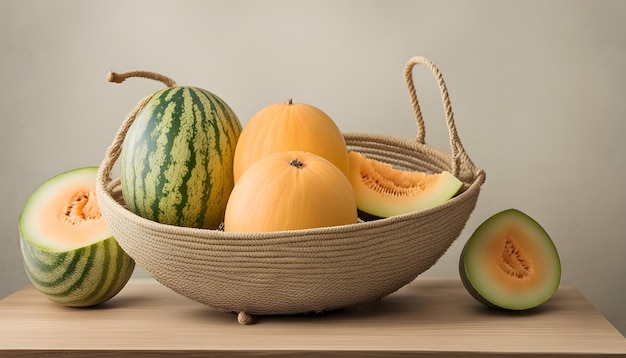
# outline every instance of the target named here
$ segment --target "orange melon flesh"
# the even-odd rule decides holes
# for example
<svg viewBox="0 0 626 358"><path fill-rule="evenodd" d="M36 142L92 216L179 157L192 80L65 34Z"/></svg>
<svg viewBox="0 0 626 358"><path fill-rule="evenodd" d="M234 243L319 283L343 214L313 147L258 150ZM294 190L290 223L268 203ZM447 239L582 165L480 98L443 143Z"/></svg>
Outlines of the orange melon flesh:
<svg viewBox="0 0 626 358"><path fill-rule="evenodd" d="M529 216L515 209L509 209L493 216L480 225L469 239L462 251L459 268L462 281L470 293L479 301L489 306L513 310L522 310L536 307L552 296L558 287L560 280L560 260L553 242L543 228Z"/></svg>
<svg viewBox="0 0 626 358"><path fill-rule="evenodd" d="M455 195L462 186L462 182L449 172L445 171L434 174L416 171L405 171L393 168L391 165L366 157L360 153L351 150L349 154L350 172L349 178L356 197L358 209L369 214L381 217L387 217L427 209L443 203Z"/></svg>
<svg viewBox="0 0 626 358"><path fill-rule="evenodd" d="M95 182L97 167L88 167L59 175L49 180L32 195L22 212L20 222L25 224L20 227L24 239L36 247L52 251L62 251L71 250L92 244L113 236L100 212L96 197Z"/></svg>

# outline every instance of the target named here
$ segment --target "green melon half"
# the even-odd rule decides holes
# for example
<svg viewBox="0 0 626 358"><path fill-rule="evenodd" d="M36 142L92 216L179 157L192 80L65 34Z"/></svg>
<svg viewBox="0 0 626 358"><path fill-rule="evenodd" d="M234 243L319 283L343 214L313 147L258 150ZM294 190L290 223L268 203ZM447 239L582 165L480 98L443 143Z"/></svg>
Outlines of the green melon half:
<svg viewBox="0 0 626 358"><path fill-rule="evenodd" d="M445 171L433 174L416 171L405 171L393 168L391 165L366 157L360 153L351 150L349 154L350 174L349 178L355 194L358 209L362 212L379 217L388 217L431 208L441 204L453 197L462 186L462 182L449 172Z"/></svg>
<svg viewBox="0 0 626 358"><path fill-rule="evenodd" d="M490 307L512 310L526 310L539 306L553 296L559 286L561 274L560 260L556 247L548 234L539 223L521 211L514 209L508 209L491 216L477 228L465 244L460 257L459 270L462 282L470 294L478 301Z"/></svg>
<svg viewBox="0 0 626 358"><path fill-rule="evenodd" d="M115 296L126 284L130 278L134 269L135 263L121 248L113 237L101 214L97 201L95 188L97 167L86 167L68 171L49 179L34 191L28 199L19 218L19 231L22 257L27 275L34 286L49 299L65 306L84 307L100 304Z"/></svg>

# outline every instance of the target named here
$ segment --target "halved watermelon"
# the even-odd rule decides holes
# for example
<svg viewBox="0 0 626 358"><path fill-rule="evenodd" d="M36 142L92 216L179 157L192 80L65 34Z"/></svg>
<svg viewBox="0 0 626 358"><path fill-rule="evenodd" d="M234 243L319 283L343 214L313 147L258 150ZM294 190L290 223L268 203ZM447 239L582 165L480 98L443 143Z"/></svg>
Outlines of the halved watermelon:
<svg viewBox="0 0 626 358"><path fill-rule="evenodd" d="M117 244L101 214L97 201L95 188L97 167L86 167L68 171L49 179L34 191L28 199L21 213L18 223L22 255L26 272L33 285L49 299L65 306L85 307L103 303L117 294L126 284L133 272L135 263Z"/></svg>

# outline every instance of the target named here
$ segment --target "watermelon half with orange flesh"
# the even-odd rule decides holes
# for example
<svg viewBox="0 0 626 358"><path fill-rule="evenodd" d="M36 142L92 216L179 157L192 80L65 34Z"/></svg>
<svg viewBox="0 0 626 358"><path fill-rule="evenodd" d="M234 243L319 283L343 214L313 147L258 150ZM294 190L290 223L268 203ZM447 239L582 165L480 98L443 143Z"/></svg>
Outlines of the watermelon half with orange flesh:
<svg viewBox="0 0 626 358"><path fill-rule="evenodd" d="M98 167L86 167L68 171L51 178L41 185L31 194L23 208L18 223L23 261L27 276L35 287L50 300L66 306L85 307L100 304L115 296L126 284L130 278L134 269L135 263L120 247L112 235L101 213L97 202L95 186Z"/></svg>

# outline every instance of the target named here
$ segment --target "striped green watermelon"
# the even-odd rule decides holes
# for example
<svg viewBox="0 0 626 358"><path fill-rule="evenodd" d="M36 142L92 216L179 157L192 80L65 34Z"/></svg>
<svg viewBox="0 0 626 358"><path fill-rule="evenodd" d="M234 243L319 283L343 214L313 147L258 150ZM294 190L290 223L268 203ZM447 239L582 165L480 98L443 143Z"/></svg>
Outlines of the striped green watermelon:
<svg viewBox="0 0 626 358"><path fill-rule="evenodd" d="M130 278L136 264L120 247L112 236L100 212L95 193L97 167L87 167L68 171L49 179L35 190L28 199L19 218L19 230L21 249L26 274L34 286L49 299L65 306L84 307L100 304L114 297L126 284Z"/></svg>
<svg viewBox="0 0 626 358"><path fill-rule="evenodd" d="M123 197L128 209L138 215L160 223L188 227L215 229L222 223L227 201L234 185L233 172L233 156L242 126L232 109L220 98L211 92L197 87L176 86L166 88L153 94L145 106L138 114L126 134L120 156L120 177Z"/></svg>

